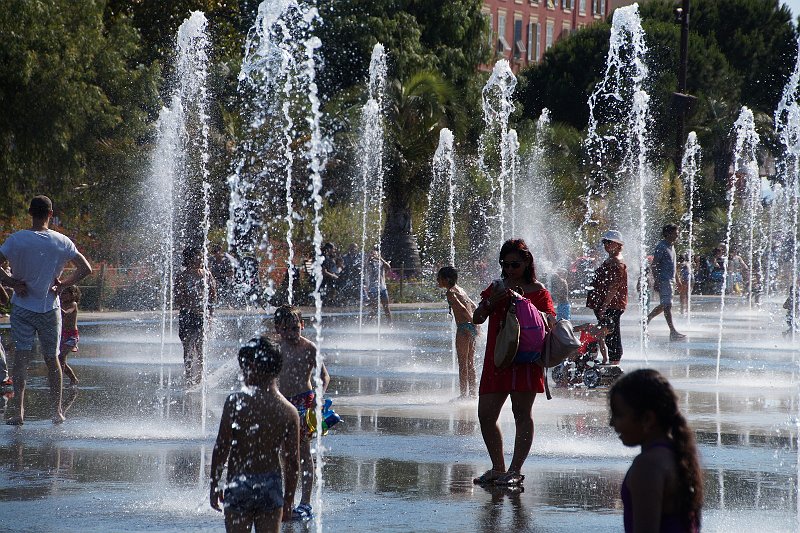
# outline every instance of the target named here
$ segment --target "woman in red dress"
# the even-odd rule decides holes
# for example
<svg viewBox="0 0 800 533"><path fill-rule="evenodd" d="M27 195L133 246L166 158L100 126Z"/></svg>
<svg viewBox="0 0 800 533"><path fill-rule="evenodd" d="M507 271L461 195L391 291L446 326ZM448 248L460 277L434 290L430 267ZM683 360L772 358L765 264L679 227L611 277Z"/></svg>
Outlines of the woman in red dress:
<svg viewBox="0 0 800 533"><path fill-rule="evenodd" d="M503 279L494 281L481 295L482 299L473 316L473 323L479 324L489 320L485 357L479 388L478 414L482 435L492 463L492 468L473 481L479 484L520 485L524 479L521 468L531 448L534 430L532 407L537 392L544 392L544 380L542 368L536 364L515 364L504 370L498 370L494 363L494 348L500 325L510 306L509 290L519 286L525 296L541 311L551 316L551 325L556 314L550 292L537 280L533 256L522 239L512 239L504 242L499 255ZM503 405L510 395L516 430L513 458L507 471L503 452L502 434L497 422Z"/></svg>

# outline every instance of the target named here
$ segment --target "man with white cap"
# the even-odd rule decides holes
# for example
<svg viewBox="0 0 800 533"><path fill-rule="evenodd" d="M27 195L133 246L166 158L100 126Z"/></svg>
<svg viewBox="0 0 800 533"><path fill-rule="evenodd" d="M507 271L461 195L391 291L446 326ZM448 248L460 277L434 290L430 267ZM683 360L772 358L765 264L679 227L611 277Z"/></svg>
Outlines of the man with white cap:
<svg viewBox="0 0 800 533"><path fill-rule="evenodd" d="M620 319L627 306L627 268L621 253L624 243L620 232L616 230L607 230L602 237L602 243L609 256L595 271L592 283L592 287L587 296L587 307L593 309L601 327L607 330L605 341L607 346L609 359L612 364L618 364L622 356L622 348L620 326Z"/></svg>
<svg viewBox="0 0 800 533"><path fill-rule="evenodd" d="M663 227L662 234L663 239L657 244L653 256L653 271L655 282L655 290L659 292L660 302L649 314L647 318L648 323L656 316L663 312L670 331L670 340L680 340L686 337L676 330L673 323L671 309L675 284L680 285L681 281L677 275L676 256L674 245L678 237L678 227L674 224L668 224Z"/></svg>

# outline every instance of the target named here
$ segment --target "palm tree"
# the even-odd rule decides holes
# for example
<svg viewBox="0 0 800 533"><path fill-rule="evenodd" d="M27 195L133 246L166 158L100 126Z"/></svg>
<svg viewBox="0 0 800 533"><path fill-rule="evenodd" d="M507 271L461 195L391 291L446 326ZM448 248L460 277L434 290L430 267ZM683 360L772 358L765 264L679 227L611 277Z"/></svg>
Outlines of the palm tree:
<svg viewBox="0 0 800 533"><path fill-rule="evenodd" d="M384 181L386 200L386 218L382 238L383 255L395 265L404 264L407 269L419 270L421 264L415 235L412 231L412 209L427 193L431 178L431 161L437 146L440 129L455 122L456 107L453 101L453 89L436 72L420 71L404 81L396 79L389 82L386 101L387 109L387 169Z"/></svg>

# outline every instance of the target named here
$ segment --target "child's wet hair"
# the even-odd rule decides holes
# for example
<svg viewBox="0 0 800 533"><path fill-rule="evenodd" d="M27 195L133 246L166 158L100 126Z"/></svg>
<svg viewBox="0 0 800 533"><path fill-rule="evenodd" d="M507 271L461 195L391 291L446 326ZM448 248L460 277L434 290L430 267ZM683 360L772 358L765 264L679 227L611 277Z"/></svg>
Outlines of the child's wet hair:
<svg viewBox="0 0 800 533"><path fill-rule="evenodd" d="M80 303L81 296L81 292L79 288L75 285L71 285L66 287L62 290L62 294L68 294L72 296L73 302Z"/></svg>
<svg viewBox="0 0 800 533"><path fill-rule="evenodd" d="M700 515L703 499L703 482L697 452L694 434L680 410L678 404L678 399L668 380L654 369L639 369L622 376L613 384L609 392L609 399L616 394L639 416L650 410L654 414L657 422L671 437L675 453L679 479L682 486L680 493L681 517L689 521L687 525L700 522Z"/></svg>
<svg viewBox="0 0 800 533"><path fill-rule="evenodd" d="M458 278L458 271L452 266L446 266L439 269L437 276L439 278L446 280L451 287L457 284Z"/></svg>
<svg viewBox="0 0 800 533"><path fill-rule="evenodd" d="M261 336L251 339L248 343L241 347L238 353L238 360L240 367L245 374L251 373L256 375L269 376L276 376L280 373L283 363L283 358L280 350L280 346L265 336Z"/></svg>
<svg viewBox="0 0 800 533"><path fill-rule="evenodd" d="M273 319L274 325L278 326L289 323L302 323L302 313L298 307L289 305L282 305L276 309Z"/></svg>

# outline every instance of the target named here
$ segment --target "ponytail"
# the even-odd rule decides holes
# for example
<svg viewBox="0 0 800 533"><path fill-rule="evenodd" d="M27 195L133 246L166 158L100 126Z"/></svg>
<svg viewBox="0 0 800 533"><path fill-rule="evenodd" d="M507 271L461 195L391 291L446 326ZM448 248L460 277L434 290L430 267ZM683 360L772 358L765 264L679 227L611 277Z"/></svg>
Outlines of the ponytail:
<svg viewBox="0 0 800 533"><path fill-rule="evenodd" d="M680 507L683 511L681 516L686 521L687 531L693 531L698 530L701 522L701 510L703 502L703 483L701 470L699 464L698 456L694 433L689 427L683 415L676 409L669 429L675 451L679 483L682 489L679 491Z"/></svg>

